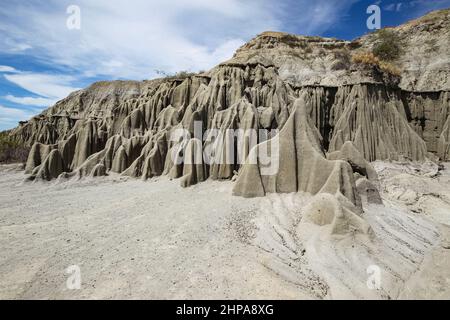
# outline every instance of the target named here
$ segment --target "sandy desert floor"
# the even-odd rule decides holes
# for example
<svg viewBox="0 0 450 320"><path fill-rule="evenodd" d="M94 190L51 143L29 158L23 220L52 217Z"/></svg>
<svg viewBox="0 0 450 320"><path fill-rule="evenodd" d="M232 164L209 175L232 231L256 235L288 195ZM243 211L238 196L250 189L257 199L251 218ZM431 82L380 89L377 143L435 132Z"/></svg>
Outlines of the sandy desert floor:
<svg viewBox="0 0 450 320"><path fill-rule="evenodd" d="M142 299L329 299L346 298L355 299L450 298L450 164L437 174L437 166L428 163L421 165L375 162L375 167L380 177L380 188L384 205L364 204L363 218L371 225L371 235L358 234L331 238L326 226L299 225L303 208L310 198L307 194L272 194L265 198L247 199L231 196L232 182L209 181L186 189L181 188L178 182L162 177L145 182L118 176L70 181L24 183L24 174L14 165L0 166L0 298L5 299ZM67 267L76 265L81 272L81 289L69 290L66 284L68 278ZM372 265L380 271L379 286L375 288L367 285Z"/></svg>

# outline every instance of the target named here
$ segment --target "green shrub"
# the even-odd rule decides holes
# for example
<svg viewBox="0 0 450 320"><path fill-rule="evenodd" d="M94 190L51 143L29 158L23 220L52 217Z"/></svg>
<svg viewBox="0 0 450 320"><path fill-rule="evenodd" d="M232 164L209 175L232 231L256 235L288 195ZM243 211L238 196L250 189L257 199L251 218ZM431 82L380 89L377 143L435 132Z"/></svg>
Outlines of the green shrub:
<svg viewBox="0 0 450 320"><path fill-rule="evenodd" d="M30 149L30 148L23 145L10 137L7 132L0 132L0 163L13 163L17 162L21 163L26 162Z"/></svg>
<svg viewBox="0 0 450 320"><path fill-rule="evenodd" d="M394 31L387 29L382 29L376 32L376 42L373 48L373 52L375 56L376 56L382 60L387 61L393 61L399 58L399 57L402 52L402 41L398 35Z"/></svg>

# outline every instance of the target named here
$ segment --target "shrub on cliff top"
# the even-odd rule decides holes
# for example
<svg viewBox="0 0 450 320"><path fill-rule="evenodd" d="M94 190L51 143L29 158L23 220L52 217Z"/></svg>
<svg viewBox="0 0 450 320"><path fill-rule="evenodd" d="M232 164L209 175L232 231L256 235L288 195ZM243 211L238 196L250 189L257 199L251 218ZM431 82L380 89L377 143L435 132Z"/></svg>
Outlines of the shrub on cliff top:
<svg viewBox="0 0 450 320"><path fill-rule="evenodd" d="M181 79L185 79L198 74L198 73L191 72L187 71L182 71L172 74L166 72L162 70L155 70L156 74L157 74L162 77L162 79L168 80ZM198 72L201 73L203 72Z"/></svg>
<svg viewBox="0 0 450 320"><path fill-rule="evenodd" d="M398 35L394 31L387 29L382 29L376 32L376 43L373 48L373 53L382 60L387 61L393 61L399 58L402 51L401 44L402 46L402 41Z"/></svg>
<svg viewBox="0 0 450 320"><path fill-rule="evenodd" d="M354 54L352 57L352 62L362 64L369 65L377 67L383 71L396 76L400 76L401 73L399 69L395 66L388 62L384 61L377 57L374 53L370 52L359 52L361 53Z"/></svg>

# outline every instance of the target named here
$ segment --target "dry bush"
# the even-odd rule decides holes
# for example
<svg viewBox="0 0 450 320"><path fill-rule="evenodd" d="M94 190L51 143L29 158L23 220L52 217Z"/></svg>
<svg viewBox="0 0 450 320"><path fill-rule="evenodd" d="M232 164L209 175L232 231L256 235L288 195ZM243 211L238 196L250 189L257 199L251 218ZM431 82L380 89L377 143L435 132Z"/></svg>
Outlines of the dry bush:
<svg viewBox="0 0 450 320"><path fill-rule="evenodd" d="M0 163L22 163L26 162L29 154L30 148L23 145L14 140L5 132L0 132Z"/></svg>
<svg viewBox="0 0 450 320"><path fill-rule="evenodd" d="M185 79L191 77L195 75L197 75L197 73L186 71L181 71L177 73L174 76L175 78L180 79Z"/></svg>
<svg viewBox="0 0 450 320"><path fill-rule="evenodd" d="M166 72L162 70L155 70L156 73L162 77L162 79L169 80L182 80L186 79L198 74L198 73L191 72L187 71L182 71L172 74Z"/></svg>
<svg viewBox="0 0 450 320"><path fill-rule="evenodd" d="M381 69L382 70L392 75L396 76L400 76L401 74L401 70L389 62L381 61L379 66Z"/></svg>
<svg viewBox="0 0 450 320"><path fill-rule="evenodd" d="M378 65L380 60L374 54L370 52L361 52L354 54L352 57L352 62L357 63L373 65Z"/></svg>
<svg viewBox="0 0 450 320"><path fill-rule="evenodd" d="M361 53L357 53L352 56L352 62L360 64L370 65L376 67L377 67L383 71L395 76L400 76L401 72L397 67L390 63L385 61L383 61L374 54L375 53L369 52L359 52Z"/></svg>
<svg viewBox="0 0 450 320"><path fill-rule="evenodd" d="M299 40L296 36L289 34L283 34L280 38L280 42L282 42L287 44L290 46L303 46L304 44L305 43L299 42Z"/></svg>

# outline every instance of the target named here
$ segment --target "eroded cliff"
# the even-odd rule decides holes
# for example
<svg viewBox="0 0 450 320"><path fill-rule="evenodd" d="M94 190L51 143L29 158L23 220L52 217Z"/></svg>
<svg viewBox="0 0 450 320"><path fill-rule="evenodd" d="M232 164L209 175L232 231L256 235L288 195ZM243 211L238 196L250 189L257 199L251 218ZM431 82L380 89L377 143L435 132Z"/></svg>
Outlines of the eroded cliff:
<svg viewBox="0 0 450 320"><path fill-rule="evenodd" d="M309 127L301 136L301 148L311 144L324 160L316 160L326 166L326 154L340 151L347 142L351 142L359 153L368 161L407 159L417 161L438 157L443 160L450 159L450 107L449 58L447 53L449 46L450 10L441 10L391 30L404 40L405 48L395 63L400 70L399 74L389 72L376 65L360 63L351 58L356 54L370 50L377 41L373 33L351 42L325 38L298 36L274 32L264 32L239 49L233 58L204 73L182 78L175 77L141 82L119 81L96 83L86 89L76 92L27 122L22 123L10 133L16 139L33 147L25 169L31 180L90 175L97 176L112 172L145 179L155 176L166 174L173 178L182 178L183 187L208 179L229 179L237 175L239 185L248 173L244 162L254 146L274 137L270 130L290 130L285 125ZM245 192L246 188L238 188L241 195L260 195L268 191L321 190L311 186L317 184L318 175L313 175L304 188L274 187L264 182L257 190ZM263 129L269 130L265 137L257 136L253 144L246 140L233 139L229 142L224 134L211 134L211 129L224 133L231 129L247 131ZM301 163L304 155L298 155L282 160L290 162L288 166ZM173 137L181 128L187 133L178 140ZM229 150L234 150L231 161L216 161L227 158ZM206 147L213 159L203 159ZM339 185L338 190L345 195L349 190ZM340 171L348 171L347 167L339 165ZM429 47L419 46L419 42L426 42ZM283 137L289 141L295 136Z"/></svg>

